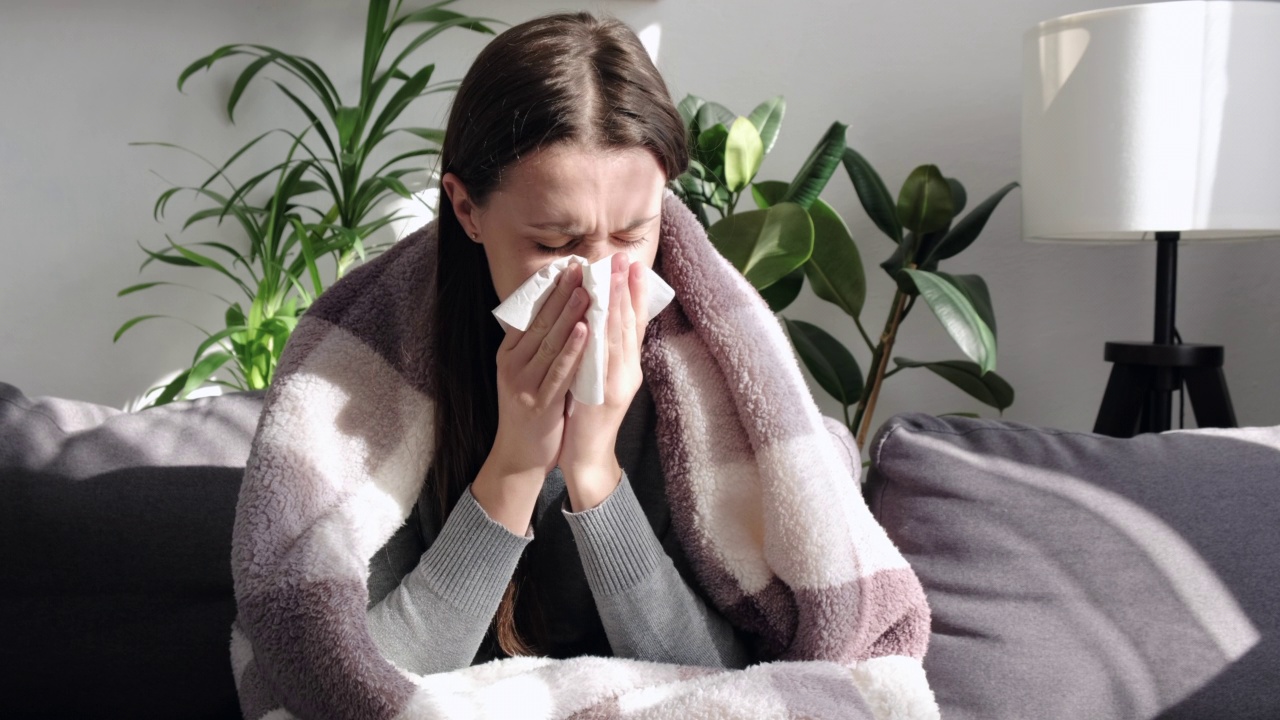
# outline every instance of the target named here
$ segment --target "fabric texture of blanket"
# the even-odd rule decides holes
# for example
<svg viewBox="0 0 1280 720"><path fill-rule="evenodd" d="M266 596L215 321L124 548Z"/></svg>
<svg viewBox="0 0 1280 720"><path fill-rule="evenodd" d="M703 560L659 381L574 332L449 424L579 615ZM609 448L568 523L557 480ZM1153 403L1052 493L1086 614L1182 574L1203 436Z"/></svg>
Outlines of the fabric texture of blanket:
<svg viewBox="0 0 1280 720"><path fill-rule="evenodd" d="M939 712L921 664L931 628L928 605L917 577L868 511L859 491L860 460L845 426L820 414L779 323L756 291L712 246L692 213L670 191L664 199L657 270L675 290L676 300L649 323L641 364L654 398L660 452L674 526L708 597L732 624L759 637L765 658L744 670L681 666L610 657L510 658L434 675L418 675L392 665L376 648L367 629L369 560L405 521L423 488L433 451L430 309L434 296L435 223L428 224L336 282L304 313L287 345L265 400L241 487L232 539L232 568L237 606L229 643L232 667L245 718L407 719L412 718L937 718Z"/></svg>

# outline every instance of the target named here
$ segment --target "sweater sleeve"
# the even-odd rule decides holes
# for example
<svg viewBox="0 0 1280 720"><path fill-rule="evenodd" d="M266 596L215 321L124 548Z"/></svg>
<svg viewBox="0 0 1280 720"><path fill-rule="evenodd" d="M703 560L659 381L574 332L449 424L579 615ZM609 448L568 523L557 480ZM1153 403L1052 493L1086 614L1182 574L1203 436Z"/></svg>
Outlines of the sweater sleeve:
<svg viewBox="0 0 1280 720"><path fill-rule="evenodd" d="M375 643L386 658L402 668L418 674L445 672L470 666L482 642L525 546L532 540L532 530L520 537L489 517L467 486L436 538L421 557L417 566L387 595L367 611L368 627Z"/></svg>
<svg viewBox="0 0 1280 720"><path fill-rule="evenodd" d="M611 647L615 656L668 663L741 669L751 663L747 642L722 615L695 593L676 568L653 531L624 471L618 486L599 506L577 513L561 507L577 543L584 570Z"/></svg>

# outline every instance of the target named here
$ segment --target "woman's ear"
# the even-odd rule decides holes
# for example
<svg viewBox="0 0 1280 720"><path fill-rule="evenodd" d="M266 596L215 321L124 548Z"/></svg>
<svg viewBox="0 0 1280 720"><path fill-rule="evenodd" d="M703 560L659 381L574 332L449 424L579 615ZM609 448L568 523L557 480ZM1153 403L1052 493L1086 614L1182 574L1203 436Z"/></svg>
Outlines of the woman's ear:
<svg viewBox="0 0 1280 720"><path fill-rule="evenodd" d="M447 172L441 179L441 186L453 208L454 213L464 230L473 241L479 242L480 230L477 222L479 209L470 197L465 186L457 175Z"/></svg>

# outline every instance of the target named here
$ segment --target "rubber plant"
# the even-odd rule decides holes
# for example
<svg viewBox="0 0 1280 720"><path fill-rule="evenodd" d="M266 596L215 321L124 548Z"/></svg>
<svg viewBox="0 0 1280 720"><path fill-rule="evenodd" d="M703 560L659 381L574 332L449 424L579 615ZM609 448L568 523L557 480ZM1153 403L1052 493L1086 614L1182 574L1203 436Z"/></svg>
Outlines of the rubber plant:
<svg viewBox="0 0 1280 720"><path fill-rule="evenodd" d="M368 5L359 86L345 97L317 62L266 45L227 44L189 64L178 76L178 91L197 73L239 57L249 61L236 75L224 108L231 123L246 88L256 79L268 80L301 116L298 129L274 128L256 136L219 165L182 146L157 142L133 143L173 148L191 153L213 169L200 185L172 186L159 196L152 211L157 222L164 218L169 201L180 193L192 192L199 208L184 220L182 231L200 222L229 223L236 240L181 243L166 234L167 244L156 251L139 245L146 255L139 272L153 261L171 266L210 270L230 280L246 298L244 303L213 295L225 305L225 327L212 333L190 322L206 336L195 350L191 366L162 388L151 402L154 406L181 399L208 382L242 391L268 387L282 350L300 316L327 287L316 260L328 256L334 257L336 282L358 258L363 261L391 244L365 246L372 233L399 219L383 202L395 196L414 199L405 183L406 176L429 172L424 159L438 154L444 131L435 128L394 126L404 111L422 96L455 91L458 81L432 82L436 65L416 63L413 56L424 44L453 27L492 35L486 20L448 10L451 0L406 10L400 0L371 0ZM238 181L232 178L232 166L262 141L273 135L284 149L283 159ZM397 132L413 139L411 147L379 162L373 153ZM165 285L191 286L163 280L130 285L117 293L117 297ZM113 343L139 322L170 315L148 314L126 320L114 334ZM385 63L391 43L403 39L403 47ZM226 367L231 380L216 379L213 374Z"/></svg>
<svg viewBox="0 0 1280 720"><path fill-rule="evenodd" d="M835 305L852 320L870 358L864 373L853 352L832 334L814 324L781 316L794 348L818 385L842 405L845 424L864 447L883 382L903 370L926 369L1000 413L1014 402L1014 389L995 372L997 349L996 320L988 287L980 275L943 273L938 266L971 246L1002 199L1018 184L1011 181L961 217L967 202L966 188L956 179L945 177L935 165L918 166L909 175L895 199L867 158L846 144L846 125L833 122L790 182L756 180L759 167L776 142L787 106L781 95L763 102L745 117L691 94L678 105L689 132L692 154L690 170L670 183L672 188L699 218L714 245L757 289L775 312L781 312L797 298L807 280L816 296ZM895 291L884 327L875 338L866 331L862 317L868 287L861 253L842 215L819 197L829 180L843 166L869 219L892 241L893 250L880 266L895 280ZM921 297L966 358L921 362L893 354L901 326ZM749 188L756 208L738 213L735 206ZM715 209L720 217L712 223L707 208Z"/></svg>

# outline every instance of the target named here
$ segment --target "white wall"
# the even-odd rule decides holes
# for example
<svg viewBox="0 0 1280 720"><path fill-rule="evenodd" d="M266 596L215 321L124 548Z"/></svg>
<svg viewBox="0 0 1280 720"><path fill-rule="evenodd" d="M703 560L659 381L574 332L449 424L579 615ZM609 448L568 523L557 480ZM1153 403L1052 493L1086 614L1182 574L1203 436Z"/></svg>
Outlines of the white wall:
<svg viewBox="0 0 1280 720"><path fill-rule="evenodd" d="M122 406L166 373L185 365L202 334L178 321L143 322L114 345L110 335L127 317L163 311L216 330L223 306L197 294L166 287L116 299L118 289L145 280L172 280L232 293L207 272L137 267L144 257L136 242L158 249L183 213L160 225L150 217L154 197L167 186L151 170L180 183L200 177L200 165L176 152L127 145L144 139L178 142L219 160L263 128L296 124L296 117L264 83L249 92L234 128L218 112L234 75L230 65L193 79L184 96L175 90L176 75L187 63L224 42L262 42L309 55L333 70L339 87L350 87L358 72L364 3L338 0L118 0L114 2L7 0L0 9L0 376L31 395L57 395ZM762 178L789 179L833 119L849 124L848 140L874 163L894 192L915 165L933 162L968 186L972 204L1019 175L1020 37L1037 21L1117 3L1100 0L914 0L907 2L668 0L586 3L462 0L457 9L513 22L566 7L606 10L638 28L661 24L660 65L676 98L693 91L743 113L773 93L785 93L789 109L780 141L762 170ZM1090 429L1110 370L1101 357L1104 340L1150 339L1155 251L1153 247L1088 248L1024 243L1020 238L1020 198L1015 190L996 213L979 242L946 269L983 274L993 293L1001 340L998 369L1019 392L1006 418L1078 430ZM1280 339L1280 286L1271 279L1280 258L1280 242L1184 247L1181 258L1179 327L1186 340L1227 346L1227 373L1240 422L1247 425L1280 424L1280 385L1272 378ZM871 332L882 324L893 288L876 266L892 249L865 217L842 171L823 196L849 219L870 271L870 293L864 319ZM890 379L876 418L904 410L990 412L923 370ZM922 303L904 329L897 352L923 360L959 355ZM422 57L438 61L440 77L460 77L484 39L459 31L433 43ZM856 348L857 333L841 313L806 293L786 314L822 324ZM413 124L443 125L444 106L424 104L412 114ZM825 411L839 411L819 390ZM184 242L213 235L186 232Z"/></svg>

